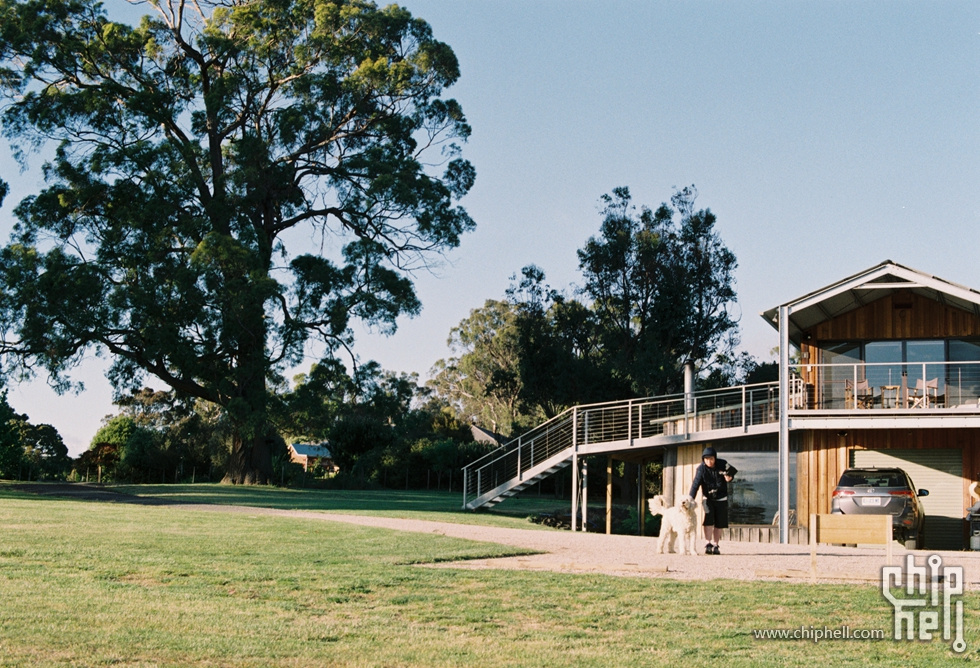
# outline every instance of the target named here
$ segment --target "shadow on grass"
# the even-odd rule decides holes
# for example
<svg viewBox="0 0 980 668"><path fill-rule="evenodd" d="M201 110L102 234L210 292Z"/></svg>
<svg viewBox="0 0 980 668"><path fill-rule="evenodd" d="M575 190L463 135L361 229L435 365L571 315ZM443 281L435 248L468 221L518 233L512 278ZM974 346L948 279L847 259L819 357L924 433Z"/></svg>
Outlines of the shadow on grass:
<svg viewBox="0 0 980 668"><path fill-rule="evenodd" d="M306 510L419 518L464 523L490 523L519 521L528 528L539 526L524 521L530 516L550 512L568 503L548 497L534 497L523 499L511 499L490 511L473 512L462 509L462 496L459 492L415 490L341 490L288 489L266 486L233 486L208 483L188 485L100 485L84 483L43 483L0 483L0 493L17 493L40 497L159 506L164 505L193 504L247 506L288 510Z"/></svg>

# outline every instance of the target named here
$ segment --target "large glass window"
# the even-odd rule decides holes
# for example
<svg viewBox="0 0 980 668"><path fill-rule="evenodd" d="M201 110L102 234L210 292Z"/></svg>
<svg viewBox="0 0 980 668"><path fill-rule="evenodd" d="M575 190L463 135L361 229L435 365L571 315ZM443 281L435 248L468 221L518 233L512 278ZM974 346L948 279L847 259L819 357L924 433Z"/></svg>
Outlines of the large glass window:
<svg viewBox="0 0 980 668"><path fill-rule="evenodd" d="M859 365L862 361L861 344L853 342L843 342L827 346L823 352L823 362L832 366L826 366L820 386L820 404L826 408L844 408L846 399L846 384L852 382Z"/></svg>
<svg viewBox="0 0 980 668"><path fill-rule="evenodd" d="M778 509L779 490L778 469L778 453L774 451L766 452L725 452L719 455L737 469L738 473L733 482L729 484L729 519L732 524L772 524ZM796 452L789 452L789 471L794 472L790 477L790 495L791 505L795 505L796 495Z"/></svg>
<svg viewBox="0 0 980 668"><path fill-rule="evenodd" d="M980 341L960 340L949 340L948 345L948 358L950 362L947 377L947 405L976 404L980 395ZM954 364L961 361L964 364Z"/></svg>
<svg viewBox="0 0 980 668"><path fill-rule="evenodd" d="M906 356L907 383L909 388L917 388L921 395L924 380L934 388L938 396L945 396L946 356L946 342L941 340L912 340L905 342Z"/></svg>
<svg viewBox="0 0 980 668"><path fill-rule="evenodd" d="M868 365L865 370L870 388L900 388L902 379L903 341L884 341L882 342L870 342L864 345L864 360Z"/></svg>

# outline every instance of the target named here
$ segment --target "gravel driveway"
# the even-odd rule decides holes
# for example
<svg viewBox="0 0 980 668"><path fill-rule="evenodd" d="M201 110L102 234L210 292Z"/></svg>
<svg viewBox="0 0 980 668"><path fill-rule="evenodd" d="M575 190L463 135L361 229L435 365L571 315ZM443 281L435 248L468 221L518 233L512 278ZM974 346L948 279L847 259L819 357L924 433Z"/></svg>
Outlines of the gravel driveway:
<svg viewBox="0 0 980 668"><path fill-rule="evenodd" d="M535 555L442 563L433 566L443 568L480 569L486 568L549 571L570 573L699 580L724 579L810 582L811 556L809 546L738 542L722 542L722 555L700 555L656 554L656 539L552 530L500 528L385 517L338 514L328 512L296 511L233 506L183 505L183 509L296 517L314 520L340 522L403 531L427 533L520 547L542 552ZM817 582L865 583L880 586L880 570L886 563L884 548L850 548L822 545L817 550ZM940 554L944 566L964 566L964 581L969 589L980 590L980 552L946 551L907 551L897 543L893 547L893 565L903 565L908 554L914 555L916 565L923 566L928 555Z"/></svg>

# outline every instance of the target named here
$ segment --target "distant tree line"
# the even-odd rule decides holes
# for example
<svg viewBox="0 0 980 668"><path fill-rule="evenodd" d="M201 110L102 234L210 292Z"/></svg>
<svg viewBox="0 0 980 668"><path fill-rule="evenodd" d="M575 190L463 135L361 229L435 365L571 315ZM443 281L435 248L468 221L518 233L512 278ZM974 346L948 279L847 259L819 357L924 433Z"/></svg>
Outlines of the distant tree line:
<svg viewBox="0 0 980 668"><path fill-rule="evenodd" d="M71 463L67 448L60 435L54 427L48 424L37 425L30 422L27 414L19 414L8 404L6 391L0 391L0 478L27 480L61 479L70 471Z"/></svg>
<svg viewBox="0 0 980 668"><path fill-rule="evenodd" d="M675 191L670 203L654 209L634 206L628 187L618 188L601 199L602 228L577 252L583 284L575 290L557 290L546 284L544 271L533 265L523 268L502 300L489 299L450 332L449 343L456 356L436 362L429 387L455 410L460 419L476 421L504 434L515 434L578 404L682 392L684 363L694 364L699 388L720 387L766 379L773 369L736 350L739 343L734 272L738 263L715 229L716 217L709 209L695 209L697 190L692 186Z"/></svg>

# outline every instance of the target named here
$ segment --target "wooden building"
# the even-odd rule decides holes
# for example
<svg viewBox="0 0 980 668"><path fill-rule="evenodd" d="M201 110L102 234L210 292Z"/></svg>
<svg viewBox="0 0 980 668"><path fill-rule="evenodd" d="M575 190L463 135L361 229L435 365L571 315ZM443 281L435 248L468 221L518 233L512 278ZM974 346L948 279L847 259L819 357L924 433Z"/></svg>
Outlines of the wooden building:
<svg viewBox="0 0 980 668"><path fill-rule="evenodd" d="M780 332L782 358L775 434L718 436L701 429L697 442L669 447L664 454L664 492L674 500L687 493L703 447L710 444L749 476L755 466L771 471L759 488L732 500L737 521L746 522L745 509L760 508L754 523L786 518L778 524L785 543L811 513L830 513L833 490L844 470L853 466L902 467L918 488L930 491L922 500L927 517L926 548L958 549L964 546L965 512L977 499L971 498L969 486L980 479L980 292L888 261L763 313L763 317Z"/></svg>
<svg viewBox="0 0 980 668"><path fill-rule="evenodd" d="M333 460L327 444L307 444L297 443L288 445L288 449L291 462L302 465L304 472L308 472L310 468L318 465L325 471L329 473L335 473L339 470Z"/></svg>
<svg viewBox="0 0 980 668"><path fill-rule="evenodd" d="M930 491L923 499L927 518L927 548L962 548L965 515L975 500L970 498L969 485L980 478L980 292L888 261L762 314L780 331L783 349L796 348L799 360L782 359L781 388L790 384L790 374L802 380L806 395L804 407L786 409L779 432L780 452L795 452L796 493L792 503L799 517L830 512L832 492L843 470L850 466L897 466L909 472L916 486Z"/></svg>
<svg viewBox="0 0 980 668"><path fill-rule="evenodd" d="M573 471L572 520L576 528L576 509L587 504L587 459L603 454L607 459L607 518L611 509L611 468L613 459L641 464L655 459L663 464L663 493L673 504L688 493L703 447L709 444L741 471L729 493L733 523L761 526L778 522L778 541L791 542L811 513L830 513L833 490L843 471L850 466L903 467L918 488L930 490L922 499L926 515L926 548L963 548L966 511L974 502L969 485L980 478L980 292L888 261L762 313L779 333L780 381L696 393L691 386L683 394L573 407L466 467L464 474L464 507L473 509L493 505L569 465Z"/></svg>

